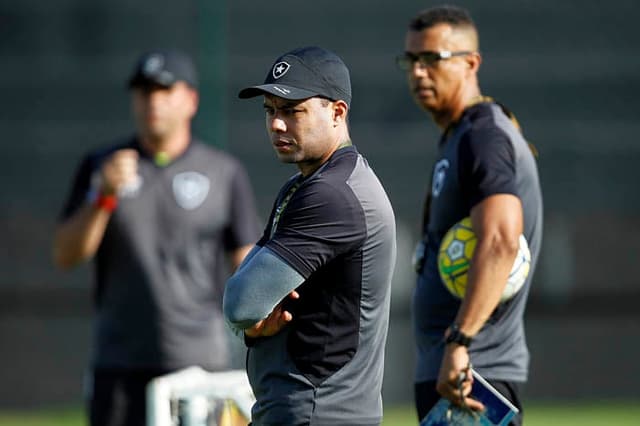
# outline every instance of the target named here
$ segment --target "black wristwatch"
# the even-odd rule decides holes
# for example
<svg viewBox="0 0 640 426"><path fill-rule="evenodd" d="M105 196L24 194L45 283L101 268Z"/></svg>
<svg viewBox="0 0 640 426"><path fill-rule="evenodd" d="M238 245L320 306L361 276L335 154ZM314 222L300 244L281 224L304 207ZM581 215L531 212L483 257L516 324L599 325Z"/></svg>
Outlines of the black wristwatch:
<svg viewBox="0 0 640 426"><path fill-rule="evenodd" d="M469 347L472 341L472 337L467 335L462 332L457 324L452 324L449 329L449 333L445 339L445 344L455 343L462 346Z"/></svg>

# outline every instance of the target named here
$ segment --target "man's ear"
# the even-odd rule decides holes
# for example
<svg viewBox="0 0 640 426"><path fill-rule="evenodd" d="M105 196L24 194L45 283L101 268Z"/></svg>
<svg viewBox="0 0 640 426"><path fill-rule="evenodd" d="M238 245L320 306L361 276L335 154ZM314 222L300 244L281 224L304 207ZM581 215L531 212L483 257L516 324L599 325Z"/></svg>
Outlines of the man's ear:
<svg viewBox="0 0 640 426"><path fill-rule="evenodd" d="M346 122L346 119L348 111L348 106L345 101L341 100L333 101L333 112L334 126L342 122Z"/></svg>
<svg viewBox="0 0 640 426"><path fill-rule="evenodd" d="M199 106L200 99L199 92L194 89L190 89L190 91L189 95L191 99L192 117L195 116L198 110Z"/></svg>
<svg viewBox="0 0 640 426"><path fill-rule="evenodd" d="M472 70L477 73L482 62L482 58L479 52L474 52L466 56L466 60L468 67Z"/></svg>

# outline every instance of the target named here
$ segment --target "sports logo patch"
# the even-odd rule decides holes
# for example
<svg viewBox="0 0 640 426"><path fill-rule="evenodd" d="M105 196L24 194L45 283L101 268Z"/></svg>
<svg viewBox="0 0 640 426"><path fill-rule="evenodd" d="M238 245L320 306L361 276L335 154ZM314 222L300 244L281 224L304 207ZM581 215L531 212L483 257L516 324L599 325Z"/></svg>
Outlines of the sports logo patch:
<svg viewBox="0 0 640 426"><path fill-rule="evenodd" d="M153 75L157 73L162 70L164 63L164 57L157 54L155 54L148 57L143 65L143 73L146 75Z"/></svg>
<svg viewBox="0 0 640 426"><path fill-rule="evenodd" d="M172 186L174 196L178 205L186 210L193 210L202 205L208 194L210 187L210 182L209 178L197 172L190 171L177 174L173 179Z"/></svg>
<svg viewBox="0 0 640 426"><path fill-rule="evenodd" d="M287 62L282 61L275 64L272 70L272 74L275 80L281 77L289 70L290 66Z"/></svg>
<svg viewBox="0 0 640 426"><path fill-rule="evenodd" d="M446 172L450 165L448 159L442 159L435 164L432 180L432 197L438 197L444 185L446 176Z"/></svg>

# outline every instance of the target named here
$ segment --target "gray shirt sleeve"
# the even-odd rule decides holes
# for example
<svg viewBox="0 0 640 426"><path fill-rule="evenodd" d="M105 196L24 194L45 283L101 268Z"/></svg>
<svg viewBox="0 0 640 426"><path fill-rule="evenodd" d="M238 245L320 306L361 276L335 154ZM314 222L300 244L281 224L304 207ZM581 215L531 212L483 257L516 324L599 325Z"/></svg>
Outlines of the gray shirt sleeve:
<svg viewBox="0 0 640 426"><path fill-rule="evenodd" d="M267 247L254 247L250 256L229 279L226 284L223 301L223 308L225 317L228 323L234 331L243 330L251 327L259 321L267 317L275 307L281 301L304 281L304 277Z"/></svg>

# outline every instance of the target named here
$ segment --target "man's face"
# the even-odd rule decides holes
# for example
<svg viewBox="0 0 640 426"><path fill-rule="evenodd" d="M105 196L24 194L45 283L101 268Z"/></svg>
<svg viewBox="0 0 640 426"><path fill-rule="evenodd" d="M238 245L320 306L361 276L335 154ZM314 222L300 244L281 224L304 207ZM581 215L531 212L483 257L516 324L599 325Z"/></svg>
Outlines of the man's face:
<svg viewBox="0 0 640 426"><path fill-rule="evenodd" d="M267 94L264 99L266 126L271 142L278 157L284 163L296 163L305 175L305 171L312 171L327 160L336 144L334 120L334 103L325 99L317 98L311 98L303 100L290 100Z"/></svg>
<svg viewBox="0 0 640 426"><path fill-rule="evenodd" d="M196 91L183 81L179 81L169 87L152 84L132 87L132 108L138 131L144 136L152 140L162 140L168 138L177 130L189 125L196 112L198 103L198 96Z"/></svg>
<svg viewBox="0 0 640 426"><path fill-rule="evenodd" d="M444 113L456 107L463 95L463 88L469 73L469 66L465 56L457 56L427 64L417 61L406 71L409 87L412 95L417 104L425 110L435 114ZM439 24L433 27L418 31L409 30L406 35L405 44L405 52L415 55L425 52L444 52L475 51L477 48L467 33L453 30L449 24Z"/></svg>

